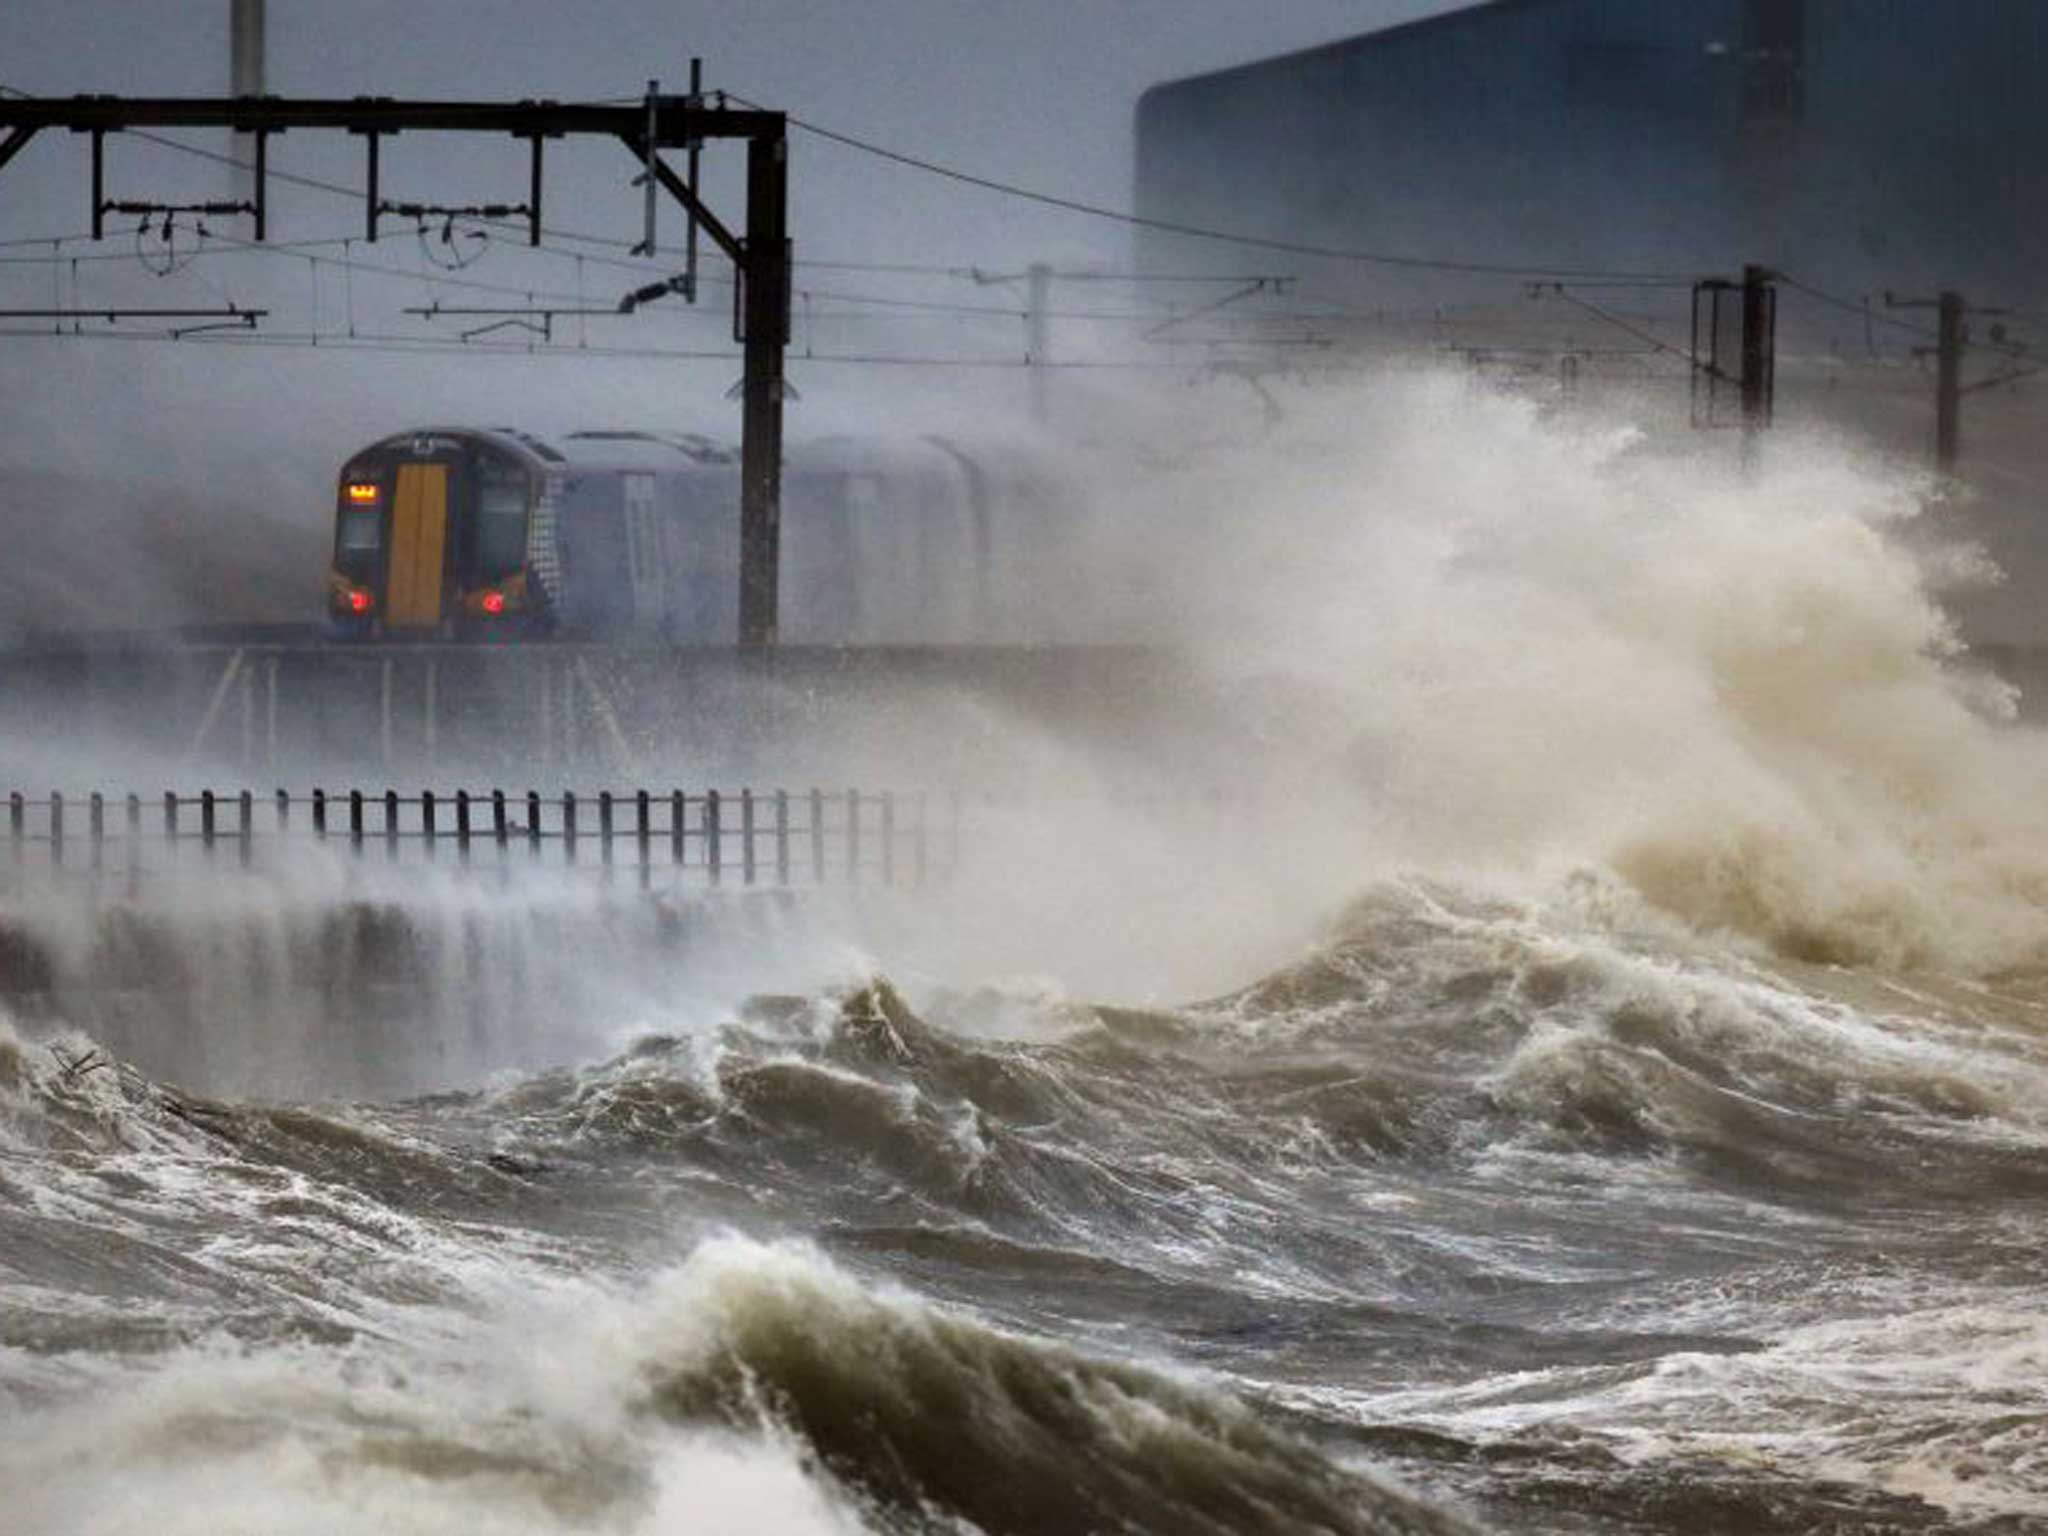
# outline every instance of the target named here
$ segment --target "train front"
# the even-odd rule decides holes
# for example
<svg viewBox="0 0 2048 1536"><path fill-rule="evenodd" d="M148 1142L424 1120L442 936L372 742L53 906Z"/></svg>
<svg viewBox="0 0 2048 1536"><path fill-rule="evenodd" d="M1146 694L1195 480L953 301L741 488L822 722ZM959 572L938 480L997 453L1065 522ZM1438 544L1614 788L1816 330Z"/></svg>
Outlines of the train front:
<svg viewBox="0 0 2048 1536"><path fill-rule="evenodd" d="M543 445L524 443L506 434L437 428L385 438L352 456L339 476L328 604L331 627L340 638L513 638L546 627L546 596L529 563L534 521L547 487Z"/></svg>

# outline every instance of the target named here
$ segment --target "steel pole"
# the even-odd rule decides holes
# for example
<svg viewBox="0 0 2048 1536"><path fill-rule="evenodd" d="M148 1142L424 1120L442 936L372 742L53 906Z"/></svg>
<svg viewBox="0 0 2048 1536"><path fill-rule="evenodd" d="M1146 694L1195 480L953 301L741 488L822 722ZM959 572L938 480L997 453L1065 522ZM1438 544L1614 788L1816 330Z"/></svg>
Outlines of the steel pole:
<svg viewBox="0 0 2048 1536"><path fill-rule="evenodd" d="M1938 298L1936 469L1944 477L1955 474L1959 458L1960 444L1961 363L1965 340L1965 301L1959 292L1945 289Z"/></svg>
<svg viewBox="0 0 2048 1536"><path fill-rule="evenodd" d="M772 647L778 633L779 547L785 348L789 327L786 135L780 125L750 139L748 149L747 231L744 248L742 325L744 332L740 578L738 640L743 647Z"/></svg>

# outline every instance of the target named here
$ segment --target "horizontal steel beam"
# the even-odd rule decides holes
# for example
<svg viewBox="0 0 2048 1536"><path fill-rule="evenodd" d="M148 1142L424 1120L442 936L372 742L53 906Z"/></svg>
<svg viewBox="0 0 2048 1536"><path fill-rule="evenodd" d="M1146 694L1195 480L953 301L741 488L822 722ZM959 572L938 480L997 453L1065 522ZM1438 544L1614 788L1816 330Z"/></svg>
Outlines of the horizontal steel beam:
<svg viewBox="0 0 2048 1536"><path fill-rule="evenodd" d="M112 132L130 128L225 127L249 133L328 128L380 134L408 131L495 131L521 136L595 135L644 139L649 115L645 102L628 105L585 105L529 100L512 102L412 101L365 97L341 99L225 98L139 98L79 94L69 98L0 99L0 127L24 132L59 127L77 132ZM654 123L657 148L680 148L697 139L777 137L785 132L785 116L777 112L705 107L682 95L655 97Z"/></svg>
<svg viewBox="0 0 2048 1536"><path fill-rule="evenodd" d="M0 319L106 320L184 318L225 319L239 320L248 317L258 318L267 317L271 311L264 309L246 309L233 306L209 308L138 308L116 305L97 308L0 309Z"/></svg>

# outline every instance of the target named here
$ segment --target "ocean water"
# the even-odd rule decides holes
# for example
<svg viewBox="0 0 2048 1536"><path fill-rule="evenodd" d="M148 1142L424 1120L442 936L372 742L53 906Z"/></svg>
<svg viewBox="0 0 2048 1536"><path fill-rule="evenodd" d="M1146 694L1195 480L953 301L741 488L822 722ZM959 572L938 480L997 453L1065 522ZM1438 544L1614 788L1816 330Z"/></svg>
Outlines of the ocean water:
<svg viewBox="0 0 2048 1536"><path fill-rule="evenodd" d="M1302 406L1303 451L1226 444L1184 504L1196 569L1156 599L1211 636L1245 726L1230 761L1259 781L1255 838L1223 849L1174 822L1052 842L1026 819L985 839L1002 855L927 906L700 911L528 886L479 894L449 882L363 900L309 882L115 911L22 884L0 906L18 972L0 1052L0 1532L1728 1532L2048 1532L2048 757L1946 630L1941 587L1974 567L1930 528L1911 480L1819 443L1748 482L1437 381L1390 384L1366 439ZM175 997L113 982L136 949L210 956ZM1254 497L1297 535L1248 564L1242 507ZM403 987L366 930L406 934ZM55 958L24 986L22 945Z"/></svg>

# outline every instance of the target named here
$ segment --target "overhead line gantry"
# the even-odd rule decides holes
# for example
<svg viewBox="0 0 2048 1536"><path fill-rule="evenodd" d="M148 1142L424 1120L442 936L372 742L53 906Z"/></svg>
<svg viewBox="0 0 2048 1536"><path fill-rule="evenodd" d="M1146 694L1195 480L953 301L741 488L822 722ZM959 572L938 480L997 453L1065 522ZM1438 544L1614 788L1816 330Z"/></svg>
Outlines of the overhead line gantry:
<svg viewBox="0 0 2048 1536"><path fill-rule="evenodd" d="M736 339L744 346L739 641L746 646L769 646L776 640L785 347L790 329L790 260L787 211L787 122L783 112L708 105L702 94L663 95L651 86L643 100L622 104L568 104L552 101L405 101L381 97L290 99L271 96L158 98L81 95L64 98L0 99L0 167L4 167L44 128L91 135L93 236L104 234L105 137L130 128L226 128L252 137L254 238L261 243L267 235L267 140L291 130L341 130L366 139L365 225L368 240L378 238L379 146L383 137L407 131L504 134L531 144L530 191L524 211L532 244L540 242L544 142L569 136L609 138L623 144L641 165L650 187L664 190L732 261L739 279L735 310ZM738 235L699 198L694 179L679 175L659 157L662 149L694 150L706 139L739 139L748 143L745 230ZM662 288L695 300L694 260L682 276ZM651 196L645 253L654 253Z"/></svg>

